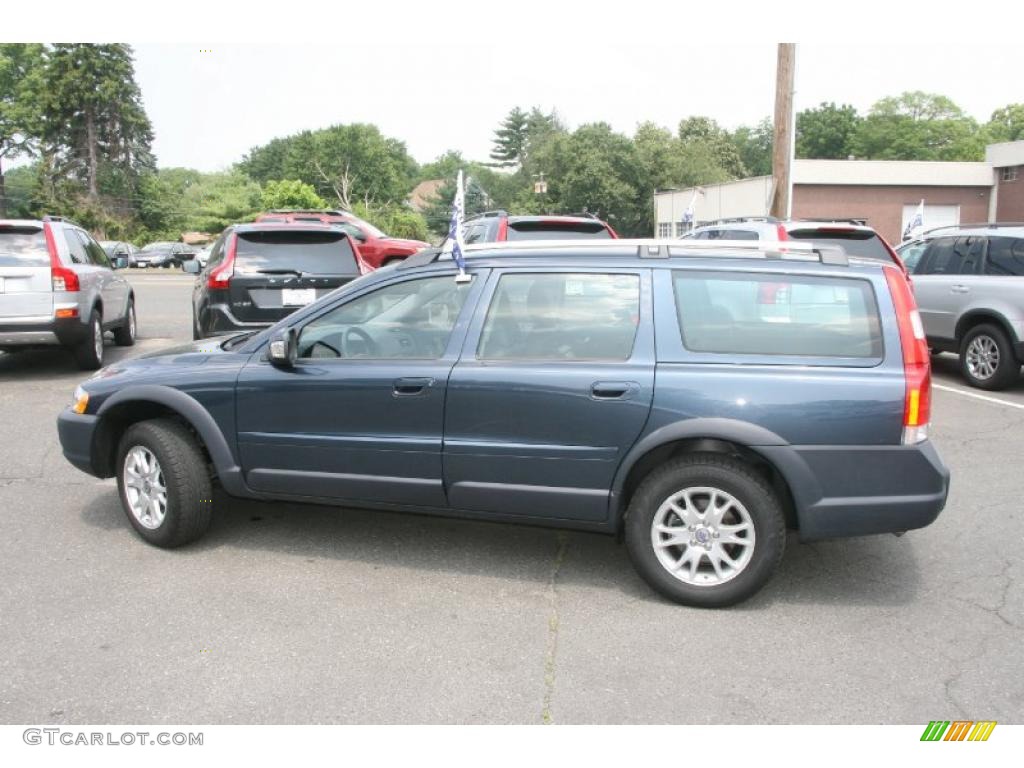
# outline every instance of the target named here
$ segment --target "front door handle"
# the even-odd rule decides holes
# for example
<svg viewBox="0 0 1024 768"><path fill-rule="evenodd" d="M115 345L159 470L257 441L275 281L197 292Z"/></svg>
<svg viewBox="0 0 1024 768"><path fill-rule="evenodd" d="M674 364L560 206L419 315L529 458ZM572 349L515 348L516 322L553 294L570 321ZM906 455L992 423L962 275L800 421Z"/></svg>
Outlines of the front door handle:
<svg viewBox="0 0 1024 768"><path fill-rule="evenodd" d="M970 289L967 285L957 284L950 287L951 292L956 293L964 294L969 293Z"/></svg>
<svg viewBox="0 0 1024 768"><path fill-rule="evenodd" d="M397 397L404 397L422 395L434 384L434 379L427 377L408 377L394 380L393 385L393 395Z"/></svg>
<svg viewBox="0 0 1024 768"><path fill-rule="evenodd" d="M639 390L639 384L635 382L617 381L602 381L593 383L591 390L591 395L593 399L604 400L626 400L633 396L634 393Z"/></svg>

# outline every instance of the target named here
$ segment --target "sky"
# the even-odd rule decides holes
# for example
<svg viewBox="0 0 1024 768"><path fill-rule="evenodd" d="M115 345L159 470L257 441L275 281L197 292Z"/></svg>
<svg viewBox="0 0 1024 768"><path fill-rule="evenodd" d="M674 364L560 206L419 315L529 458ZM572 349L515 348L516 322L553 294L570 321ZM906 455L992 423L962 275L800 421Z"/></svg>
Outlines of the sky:
<svg viewBox="0 0 1024 768"><path fill-rule="evenodd" d="M755 123L774 109L775 42L657 44L596 44L585 35L524 44L504 38L484 43L465 38L459 50L461 65L453 69L448 47L427 36L387 44L373 35L361 35L340 45L312 41L304 44L253 43L135 43L136 75L155 134L154 148L160 167L185 166L207 171L222 169L241 159L248 150L273 138L338 123L368 122L404 142L416 161L427 162L449 149L461 150L468 159L487 159L496 125L514 105L555 110L570 127L600 119L629 134L641 121L650 120L673 129L686 115L709 115L726 127ZM1000 45L957 45L955 57L947 46L905 41L899 44L797 43L796 110L828 101L852 104L864 113L877 99L911 89L944 94L981 122L997 107L1024 100L1024 53Z"/></svg>

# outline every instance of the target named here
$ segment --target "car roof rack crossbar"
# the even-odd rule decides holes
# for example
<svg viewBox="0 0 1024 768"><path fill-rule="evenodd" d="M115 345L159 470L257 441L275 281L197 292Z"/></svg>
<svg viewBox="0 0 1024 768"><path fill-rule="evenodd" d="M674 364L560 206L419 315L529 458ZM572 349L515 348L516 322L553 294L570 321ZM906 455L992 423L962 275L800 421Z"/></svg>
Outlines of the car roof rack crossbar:
<svg viewBox="0 0 1024 768"><path fill-rule="evenodd" d="M994 229L1016 227L1024 227L1024 222L980 222L978 223L970 223L947 225L931 228L923 232L922 235L930 234L935 232L953 229L985 229L987 228Z"/></svg>
<svg viewBox="0 0 1024 768"><path fill-rule="evenodd" d="M741 216L737 217L732 217L722 218L699 225L702 226L714 226L722 224L741 223L755 222L778 223L780 220L772 216Z"/></svg>

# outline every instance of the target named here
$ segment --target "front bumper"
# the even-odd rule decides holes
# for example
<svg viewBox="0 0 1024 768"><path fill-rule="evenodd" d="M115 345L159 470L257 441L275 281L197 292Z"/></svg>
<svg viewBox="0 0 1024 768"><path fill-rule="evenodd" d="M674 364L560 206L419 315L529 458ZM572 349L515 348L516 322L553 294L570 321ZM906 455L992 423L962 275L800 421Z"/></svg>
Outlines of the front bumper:
<svg viewBox="0 0 1024 768"><path fill-rule="evenodd" d="M882 533L897 533L924 527L932 523L945 506L951 475L930 441L911 446L808 446L764 447L759 449L784 475L791 490L796 508L800 537L805 540L847 537Z"/></svg>
<svg viewBox="0 0 1024 768"><path fill-rule="evenodd" d="M68 408L63 411L58 418L58 432L63 454L68 461L77 468L86 473L97 477L102 476L96 471L93 461L93 449L95 433L100 419L96 415L82 414L76 414Z"/></svg>

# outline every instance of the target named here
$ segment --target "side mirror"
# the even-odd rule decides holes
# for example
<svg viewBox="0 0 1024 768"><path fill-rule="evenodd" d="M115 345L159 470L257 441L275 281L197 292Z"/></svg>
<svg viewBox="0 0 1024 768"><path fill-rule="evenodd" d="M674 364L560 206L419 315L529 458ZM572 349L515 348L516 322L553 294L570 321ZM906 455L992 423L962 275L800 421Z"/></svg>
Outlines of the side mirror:
<svg viewBox="0 0 1024 768"><path fill-rule="evenodd" d="M113 269L118 270L126 268L128 265L128 259L122 256L118 256L113 259L112 265Z"/></svg>
<svg viewBox="0 0 1024 768"><path fill-rule="evenodd" d="M297 358L297 331L293 328L288 328L279 332L272 337L269 347L268 358L272 365L283 368L293 368Z"/></svg>
<svg viewBox="0 0 1024 768"><path fill-rule="evenodd" d="M198 261L193 260L189 260L182 263L182 269L185 273L194 274L198 274L201 270L201 266Z"/></svg>

